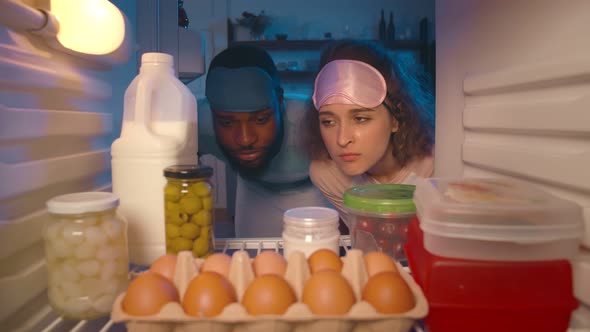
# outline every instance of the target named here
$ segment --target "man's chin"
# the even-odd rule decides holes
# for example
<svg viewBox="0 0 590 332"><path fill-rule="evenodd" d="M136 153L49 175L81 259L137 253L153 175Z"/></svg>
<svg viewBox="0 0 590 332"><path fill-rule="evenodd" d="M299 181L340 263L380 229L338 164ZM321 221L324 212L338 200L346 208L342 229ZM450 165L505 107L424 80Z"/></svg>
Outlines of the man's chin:
<svg viewBox="0 0 590 332"><path fill-rule="evenodd" d="M252 170L253 171L257 169L262 168L266 165L265 164L264 160L260 159L261 160L251 160L253 161L247 160L242 160L238 159L236 163L237 164L239 168L244 169Z"/></svg>
<svg viewBox="0 0 590 332"><path fill-rule="evenodd" d="M261 173L269 165L269 161L265 159L247 160L243 160L236 158L231 158L233 168L240 172L241 174L251 176L255 176Z"/></svg>

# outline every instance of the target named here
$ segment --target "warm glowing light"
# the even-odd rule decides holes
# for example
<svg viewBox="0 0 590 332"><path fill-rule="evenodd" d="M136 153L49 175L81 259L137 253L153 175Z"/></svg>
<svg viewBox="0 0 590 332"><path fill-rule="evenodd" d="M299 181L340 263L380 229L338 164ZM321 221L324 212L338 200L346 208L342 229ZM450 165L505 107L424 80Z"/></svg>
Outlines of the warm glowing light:
<svg viewBox="0 0 590 332"><path fill-rule="evenodd" d="M82 53L98 55L108 54L118 49L123 42L125 35L125 22L122 14L117 7L107 0L51 0L51 5L50 12L56 16L59 22L59 31L57 35L58 41L65 47L74 51Z"/></svg>

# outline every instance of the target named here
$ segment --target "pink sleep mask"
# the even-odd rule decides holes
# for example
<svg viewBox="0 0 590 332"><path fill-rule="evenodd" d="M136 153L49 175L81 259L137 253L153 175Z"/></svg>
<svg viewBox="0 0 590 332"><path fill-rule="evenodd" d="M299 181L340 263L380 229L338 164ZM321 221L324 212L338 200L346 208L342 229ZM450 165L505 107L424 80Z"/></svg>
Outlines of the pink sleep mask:
<svg viewBox="0 0 590 332"><path fill-rule="evenodd" d="M387 90L386 83L381 73L371 66L363 62L354 60L335 60L326 64L318 74L315 81L314 92L312 97L315 108L319 110L321 106L329 104L352 104L360 106L364 108L373 108L379 106L385 99Z"/></svg>

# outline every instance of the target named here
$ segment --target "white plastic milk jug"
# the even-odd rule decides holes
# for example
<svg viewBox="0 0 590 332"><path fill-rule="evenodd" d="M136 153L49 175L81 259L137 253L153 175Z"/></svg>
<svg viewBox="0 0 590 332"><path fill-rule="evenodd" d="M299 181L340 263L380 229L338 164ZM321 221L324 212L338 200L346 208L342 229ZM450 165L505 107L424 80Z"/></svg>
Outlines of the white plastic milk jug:
<svg viewBox="0 0 590 332"><path fill-rule="evenodd" d="M173 57L163 53L144 53L142 57L140 72L127 88L124 99L124 111L121 135L111 146L113 192L121 199L119 211L128 221L128 240L130 261L137 264L147 265L166 252L165 241L164 198L163 190L166 180L162 171L167 167L172 165L197 163L197 108L196 99L190 91L175 75L173 69Z"/></svg>

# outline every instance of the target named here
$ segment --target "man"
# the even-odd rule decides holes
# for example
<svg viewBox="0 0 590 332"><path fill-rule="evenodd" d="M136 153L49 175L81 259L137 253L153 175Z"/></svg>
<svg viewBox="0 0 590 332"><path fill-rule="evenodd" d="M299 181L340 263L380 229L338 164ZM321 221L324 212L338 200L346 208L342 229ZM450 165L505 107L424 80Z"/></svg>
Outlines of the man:
<svg viewBox="0 0 590 332"><path fill-rule="evenodd" d="M199 104L199 153L213 155L227 162L238 174L236 186L235 213L235 232L237 237L280 237L282 230L282 217L285 210L302 206L326 206L326 201L309 180L308 174L309 164L299 136L299 122L303 116L308 97L284 96L274 61L266 51L252 46L239 46L224 50L212 60L206 79L206 93L208 104Z"/></svg>

